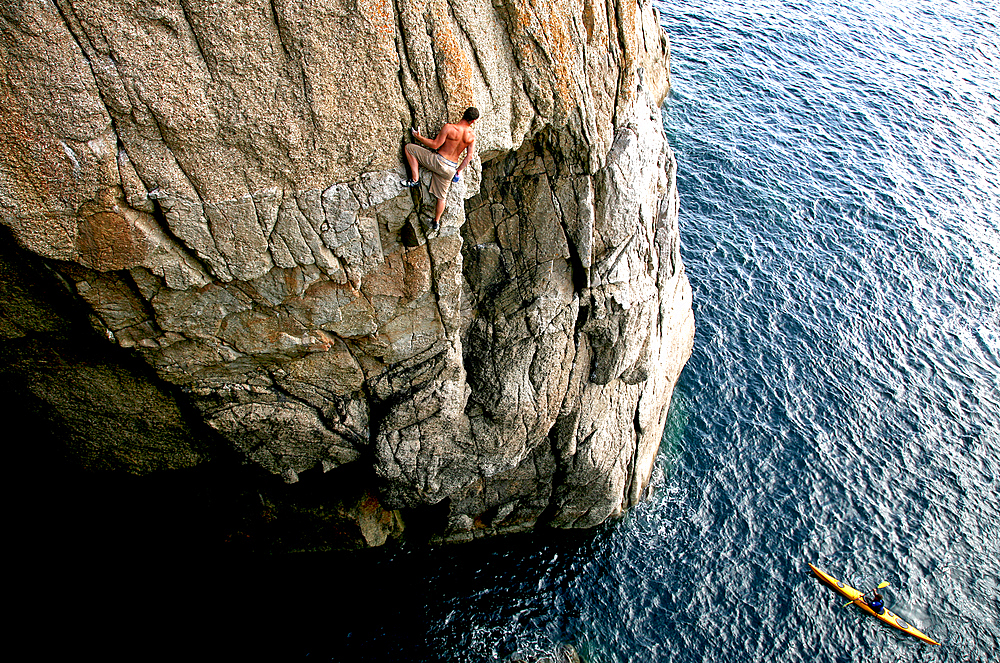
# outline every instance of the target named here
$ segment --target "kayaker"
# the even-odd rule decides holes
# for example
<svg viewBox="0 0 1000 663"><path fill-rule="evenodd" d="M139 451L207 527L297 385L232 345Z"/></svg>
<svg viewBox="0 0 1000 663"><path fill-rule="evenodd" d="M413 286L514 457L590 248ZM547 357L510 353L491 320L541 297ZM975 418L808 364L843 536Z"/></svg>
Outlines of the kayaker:
<svg viewBox="0 0 1000 663"><path fill-rule="evenodd" d="M882 615L885 609L882 595L876 591L871 599L865 596L865 603L877 614Z"/></svg>

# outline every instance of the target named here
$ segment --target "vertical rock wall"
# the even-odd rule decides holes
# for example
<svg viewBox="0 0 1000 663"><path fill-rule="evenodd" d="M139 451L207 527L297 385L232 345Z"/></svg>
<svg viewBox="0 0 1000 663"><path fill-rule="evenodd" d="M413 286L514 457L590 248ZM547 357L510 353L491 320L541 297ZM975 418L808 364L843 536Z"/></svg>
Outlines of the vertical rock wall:
<svg viewBox="0 0 1000 663"><path fill-rule="evenodd" d="M667 41L649 1L418 0L216 1L28 0L0 11L3 53L0 215L19 245L49 261L110 341L139 356L247 461L295 483L309 469L354 468L373 476L360 513L397 531L399 519L372 513L429 507L442 516L432 534L444 541L529 528L541 520L562 527L591 527L637 503L648 481L674 384L690 352L693 329L690 292L679 253L675 167L658 108L669 86ZM476 156L459 184L453 185L440 233L427 231L434 201L425 188L403 189L402 146L412 124L431 135L472 105L481 109ZM173 454L197 465L198 453Z"/></svg>

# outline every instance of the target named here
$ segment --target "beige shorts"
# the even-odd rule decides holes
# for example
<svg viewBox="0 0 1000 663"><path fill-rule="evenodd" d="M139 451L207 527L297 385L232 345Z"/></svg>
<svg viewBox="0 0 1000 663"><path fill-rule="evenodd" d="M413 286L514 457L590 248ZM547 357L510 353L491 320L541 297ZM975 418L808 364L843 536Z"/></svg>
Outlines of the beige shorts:
<svg viewBox="0 0 1000 663"><path fill-rule="evenodd" d="M458 168L458 164L453 162L430 150L414 143L410 143L405 146L406 151L411 154L417 159L418 163L432 172L432 178L429 190L437 199L445 199L452 180Z"/></svg>

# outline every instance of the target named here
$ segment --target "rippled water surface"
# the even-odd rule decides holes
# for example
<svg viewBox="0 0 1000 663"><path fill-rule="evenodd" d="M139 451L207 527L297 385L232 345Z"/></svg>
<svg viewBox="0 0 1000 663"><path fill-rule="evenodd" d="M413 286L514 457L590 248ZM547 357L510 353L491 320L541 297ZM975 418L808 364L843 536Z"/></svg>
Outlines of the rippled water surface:
<svg viewBox="0 0 1000 663"><path fill-rule="evenodd" d="M854 661L998 661L1000 538L1000 81L1000 12L993 2L709 2L660 3L672 43L674 89L664 108L664 123L680 164L683 253L695 294L697 329L694 354L678 386L659 460L655 494L622 521L583 536L518 538L443 550L383 553L358 571L380 601L374 613L341 618L309 649L313 657L337 660L490 660L543 654L569 642L589 661ZM889 606L942 643L934 649L864 616L809 575L809 561L862 587L889 580Z"/></svg>

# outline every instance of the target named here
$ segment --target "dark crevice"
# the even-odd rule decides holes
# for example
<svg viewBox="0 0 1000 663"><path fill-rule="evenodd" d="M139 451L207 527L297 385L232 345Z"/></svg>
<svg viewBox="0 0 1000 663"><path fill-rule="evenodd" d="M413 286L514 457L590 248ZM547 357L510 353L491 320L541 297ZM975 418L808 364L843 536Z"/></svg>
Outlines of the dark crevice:
<svg viewBox="0 0 1000 663"><path fill-rule="evenodd" d="M205 63L207 72L212 80L215 81L217 72L215 63L213 65L213 59L209 58L196 29L196 25L193 19L189 8L190 0L179 0L180 8L189 27L200 56Z"/></svg>
<svg viewBox="0 0 1000 663"><path fill-rule="evenodd" d="M124 269L120 274L123 281L138 302L143 306L143 310L147 320L153 327L154 334L158 336L162 335L163 331L159 326L156 319L156 313L150 302L145 299L140 288L136 282L131 272Z"/></svg>
<svg viewBox="0 0 1000 663"><path fill-rule="evenodd" d="M473 60L485 85L486 90L492 98L492 88L486 74L488 70L482 63L477 46L477 41L469 36L469 31L459 18L450 1L447 5L453 23L458 28L468 45L472 55Z"/></svg>
<svg viewBox="0 0 1000 663"><path fill-rule="evenodd" d="M611 33L617 36L619 49L614 55L618 69L618 81L615 87L615 95L612 122L613 127L619 126L619 109L622 92L627 74L623 55L628 52L627 40L622 22L622 13L619 0L609 0L609 5L613 5L613 10L609 6L609 20Z"/></svg>
<svg viewBox="0 0 1000 663"><path fill-rule="evenodd" d="M564 459L559 447L559 435L563 428L570 418L575 417L575 413L558 416L548 434L548 439L552 457L555 464L555 470L552 476L552 483L548 503L537 519L538 525L549 525L557 516L562 506L560 500L565 491L564 487L570 472L570 463Z"/></svg>
<svg viewBox="0 0 1000 663"><path fill-rule="evenodd" d="M410 364L391 366L379 374L366 379L364 384L369 400L371 411L371 424L373 428L377 422L374 414L376 403L387 409L396 407L412 399L415 394L441 373L447 361L444 351ZM394 382L400 379L405 379L408 384L407 388L400 390L393 390L388 398L383 399L375 393L375 384L390 381ZM415 373L419 373L421 380L415 383L406 375ZM432 365L429 371L424 369L427 365Z"/></svg>
<svg viewBox="0 0 1000 663"><path fill-rule="evenodd" d="M448 531L448 526L451 509L451 498L446 497L436 504L404 508L400 510L407 527L404 536L407 543L419 545L427 545L435 538Z"/></svg>
<svg viewBox="0 0 1000 663"><path fill-rule="evenodd" d="M633 502L631 495L635 484L639 480L637 475L639 458L639 448L642 438L642 429L640 421L640 412L641 394L635 406L632 424L635 435L635 443L632 450L632 457L629 463L630 471L626 479L625 485L623 489L623 508L631 508L638 502ZM637 500L641 500L642 495L637 495Z"/></svg>
<svg viewBox="0 0 1000 663"><path fill-rule="evenodd" d="M287 24L278 11L275 1L271 0L269 4L271 18L273 22L281 49L290 66L296 70L304 97L303 102L314 132L311 137L313 150L317 147L316 140L322 133L319 126L319 120L315 108L313 91L302 56L293 53L290 47L294 42Z"/></svg>
<svg viewBox="0 0 1000 663"><path fill-rule="evenodd" d="M413 103L406 93L407 89L404 72L409 69L409 59L406 50L404 37L406 33L402 21L402 16L398 4L398 0L393 0L393 10L396 21L397 35L395 40L396 48L400 61L400 68L398 74L401 94L406 102L409 110L411 126L416 126L417 118L416 110Z"/></svg>
<svg viewBox="0 0 1000 663"><path fill-rule="evenodd" d="M112 110L113 105L106 94L100 82L100 78L94 68L94 60L98 51L82 26L72 7L63 0L54 0L53 3L67 27L67 30L77 44L81 54L87 62L94 80L95 87L111 123L112 130L115 134L117 142L121 144L120 134L116 122L116 115ZM109 61L113 64L121 79L123 88L126 88L125 79L115 59L110 52L110 47L106 55ZM85 47L84 40L89 47Z"/></svg>
<svg viewBox="0 0 1000 663"><path fill-rule="evenodd" d="M93 68L92 57L96 49L83 28L71 5L64 0L53 0L53 4L56 8L67 27L68 31L76 42L81 54L87 61L93 75ZM84 48L84 41L85 39L89 48Z"/></svg>
<svg viewBox="0 0 1000 663"><path fill-rule="evenodd" d="M162 232L178 246L183 252L186 258L199 266L203 273L210 276L213 272L203 261L194 250L190 249L182 239L175 235L158 199L151 198L153 205L153 216Z"/></svg>
<svg viewBox="0 0 1000 663"><path fill-rule="evenodd" d="M328 417L322 408L313 405L294 394L282 386L275 377L273 372L268 371L272 382L271 388L280 401L297 403L311 409L316 415L318 420L330 431L350 443L352 447L360 452L368 448L368 440L357 431L347 426L341 421L334 420ZM327 399L333 405L337 406L338 414L342 417L347 418L343 408L343 399L349 399L350 395L344 396L336 395Z"/></svg>
<svg viewBox="0 0 1000 663"><path fill-rule="evenodd" d="M560 224L567 243L569 254L569 260L572 270L572 278L575 292L582 297L589 286L589 281L586 269L584 265L577 246L572 237L568 222L562 212L561 206L554 192L555 187L553 187L553 204L560 213Z"/></svg>
<svg viewBox="0 0 1000 663"><path fill-rule="evenodd" d="M555 460L556 470L552 475L552 489L549 495L549 502L538 516L538 525L545 526L550 526L562 508L560 501L565 491L566 478L569 474L569 468L560 456L553 433L558 426L558 419L549 434L549 440L552 450L552 456Z"/></svg>
<svg viewBox="0 0 1000 663"><path fill-rule="evenodd" d="M271 11L271 17L279 38L278 41L285 56L290 62L294 62L297 60L292 55L285 40L284 28L282 26L283 21L281 19L274 0L270 0L269 7Z"/></svg>

